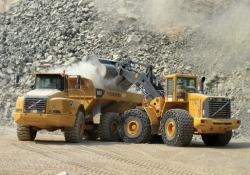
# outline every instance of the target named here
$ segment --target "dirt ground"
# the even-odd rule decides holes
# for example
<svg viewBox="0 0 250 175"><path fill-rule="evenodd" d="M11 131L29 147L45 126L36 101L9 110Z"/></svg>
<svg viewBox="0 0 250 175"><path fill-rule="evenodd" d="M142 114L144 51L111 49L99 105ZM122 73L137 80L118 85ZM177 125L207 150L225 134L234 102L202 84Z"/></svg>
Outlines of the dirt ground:
<svg viewBox="0 0 250 175"><path fill-rule="evenodd" d="M206 147L199 141L193 142L191 146L183 148L177 147L170 147L163 144L130 144L109 142L91 141L84 141L79 144L71 144L65 143L62 135L43 134L39 134L35 142L23 142L17 141L14 129L0 127L0 175L11 174L11 175L32 174L41 175L50 174L54 175L64 171L70 174L127 174L179 174L204 174L202 175L211 174L238 174L249 174L250 170L250 142L245 140L233 140L227 147L221 148L210 148Z"/></svg>

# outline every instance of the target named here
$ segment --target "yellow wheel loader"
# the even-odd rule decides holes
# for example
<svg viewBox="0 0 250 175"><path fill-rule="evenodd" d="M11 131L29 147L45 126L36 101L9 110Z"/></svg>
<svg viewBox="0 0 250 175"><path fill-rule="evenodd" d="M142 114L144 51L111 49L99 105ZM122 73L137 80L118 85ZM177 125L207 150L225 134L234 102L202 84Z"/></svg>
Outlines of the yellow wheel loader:
<svg viewBox="0 0 250 175"><path fill-rule="evenodd" d="M232 130L238 128L240 125L240 120L231 117L231 110L230 99L225 97L213 96L206 95L204 92L204 76L199 83L196 76L185 74L181 74L163 75L164 82L160 83L157 77L153 73L153 66L135 62L129 60L124 62L117 62L109 61L109 64L113 66L118 73L120 77L122 77L132 84L137 85L144 93L145 98L144 99L142 105L128 110L121 115L121 135L124 142L131 143L144 143L149 142L152 137L156 135L161 135L162 139L167 145L178 146L185 146L189 145L194 134L201 135L202 139L207 146L223 146L228 144L232 136ZM197 87L200 83L200 88ZM100 61L105 63L106 61Z"/></svg>
<svg viewBox="0 0 250 175"><path fill-rule="evenodd" d="M17 99L16 106L16 110L14 113L14 120L17 125L17 135L19 140L24 141L32 141L36 138L37 131L44 129L50 131L54 131L59 129L64 132L65 140L68 142L80 142L83 137L93 140L99 138L104 141L118 141L120 138L119 131L119 120L118 116L125 111L140 105L143 100L143 96L139 94L127 92L126 80L116 76L115 83L123 84L122 88L111 89L104 89L96 88L91 80L79 75L68 75L64 73L36 73L34 89L30 91L25 95ZM109 80L110 75L117 76L107 70L105 77ZM20 79L18 75L17 80Z"/></svg>

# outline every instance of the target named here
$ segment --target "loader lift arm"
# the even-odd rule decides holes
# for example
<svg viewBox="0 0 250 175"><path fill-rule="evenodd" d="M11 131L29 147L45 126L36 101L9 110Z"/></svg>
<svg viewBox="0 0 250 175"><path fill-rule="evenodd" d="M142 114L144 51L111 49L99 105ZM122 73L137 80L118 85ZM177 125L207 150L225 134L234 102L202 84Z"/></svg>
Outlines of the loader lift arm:
<svg viewBox="0 0 250 175"><path fill-rule="evenodd" d="M124 61L122 62L118 62L106 60L101 60L99 61L105 64L113 65L118 73L118 75L122 77L132 84L134 84L138 87L142 89L146 98L152 99L156 97L160 97L163 96L163 88L156 77L153 73L153 66L151 65L135 62L131 60Z"/></svg>

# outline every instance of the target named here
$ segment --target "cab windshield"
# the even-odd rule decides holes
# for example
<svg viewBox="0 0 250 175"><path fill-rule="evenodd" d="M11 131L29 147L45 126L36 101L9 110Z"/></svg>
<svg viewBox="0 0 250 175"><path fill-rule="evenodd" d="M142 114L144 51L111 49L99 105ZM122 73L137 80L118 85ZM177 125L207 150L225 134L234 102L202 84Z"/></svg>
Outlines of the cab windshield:
<svg viewBox="0 0 250 175"><path fill-rule="evenodd" d="M36 78L35 88L38 89L54 89L63 90L64 88L63 80L62 76L58 75L37 75Z"/></svg>
<svg viewBox="0 0 250 175"><path fill-rule="evenodd" d="M195 78L180 77L178 78L177 79L177 89L181 89L189 93L193 93L191 92L195 93L196 91L196 82Z"/></svg>

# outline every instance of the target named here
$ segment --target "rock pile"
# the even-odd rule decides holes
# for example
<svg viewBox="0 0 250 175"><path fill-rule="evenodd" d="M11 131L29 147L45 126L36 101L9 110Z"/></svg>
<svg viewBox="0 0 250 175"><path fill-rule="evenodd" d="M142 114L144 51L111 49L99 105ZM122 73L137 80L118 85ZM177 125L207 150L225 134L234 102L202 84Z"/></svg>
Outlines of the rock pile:
<svg viewBox="0 0 250 175"><path fill-rule="evenodd" d="M1 36L0 59L0 107L1 119L7 121L11 121L11 115L15 102L16 97L26 91L32 82L30 74L35 71L45 70L44 65L48 68L61 65L66 66L79 61L86 55L96 55L103 56L119 60L126 57L134 58L138 61L146 63L154 64L159 72L163 70L162 65L166 65L165 68L168 72L174 72L176 69L185 67L181 63L180 58L176 50L185 42L184 40L172 42L171 43L166 35L149 31L144 28L139 28L135 20L129 17L110 22L106 16L101 16L104 14L98 12L93 1L89 0L57 1L45 1L41 0L35 1L21 0L14 7L0 15L1 26L0 27ZM26 86L19 88L13 87L16 73L24 74L22 81ZM113 27L110 29L111 23Z"/></svg>
<svg viewBox="0 0 250 175"><path fill-rule="evenodd" d="M67 66L80 61L87 55L95 55L107 57L116 60L124 59L128 57L140 62L154 64L157 75L163 72L170 73L179 71L186 72L192 72L198 75L208 75L209 79L208 83L208 89L211 93L224 95L228 95L234 99L234 104L233 108L234 116L239 116L243 121L242 134L248 135L250 123L249 117L250 113L249 99L249 67L245 68L228 76L223 77L222 74L218 74L212 75L201 66L199 67L191 64L187 64L191 58L185 58L181 50L186 47L190 47L188 41L195 31L191 30L180 30L182 34L175 37L174 38L168 34L149 30L149 27L140 20L140 16L132 11L125 15L126 10L122 9L111 9L113 11L124 15L114 16L101 10L97 4L97 0L53 0L49 1L39 0L34 1L30 0L20 0L16 5L7 11L0 14L0 113L1 123L12 123L11 114L14 108L16 97L26 91L32 82L31 73L35 71L42 71L57 66ZM21 79L23 86L14 88L15 74L20 73L25 75ZM133 1L125 0L129 2L129 7L133 7ZM141 10L135 6L137 11Z"/></svg>

